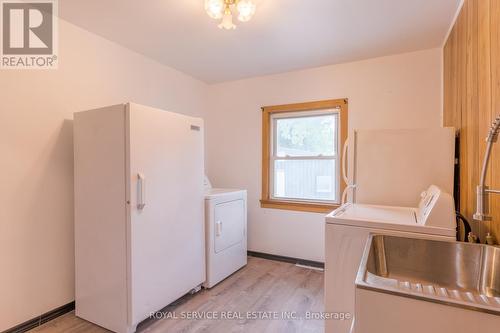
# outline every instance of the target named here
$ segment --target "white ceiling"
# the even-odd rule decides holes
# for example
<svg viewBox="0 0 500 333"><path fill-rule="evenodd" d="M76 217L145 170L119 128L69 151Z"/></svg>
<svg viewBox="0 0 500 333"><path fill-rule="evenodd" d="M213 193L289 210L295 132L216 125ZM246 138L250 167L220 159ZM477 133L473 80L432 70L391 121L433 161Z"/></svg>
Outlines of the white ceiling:
<svg viewBox="0 0 500 333"><path fill-rule="evenodd" d="M233 31L220 30L217 26L218 22L210 18L204 13L204 0L59 0L61 17L77 25L208 83L219 82L357 60L441 46L461 0L254 0L258 5L256 14L250 22L237 22L238 28Z"/></svg>

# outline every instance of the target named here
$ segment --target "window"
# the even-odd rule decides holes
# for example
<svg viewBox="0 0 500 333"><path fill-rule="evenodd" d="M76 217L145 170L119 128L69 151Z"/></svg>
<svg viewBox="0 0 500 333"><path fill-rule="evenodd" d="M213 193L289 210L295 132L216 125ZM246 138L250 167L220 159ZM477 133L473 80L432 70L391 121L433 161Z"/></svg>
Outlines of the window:
<svg viewBox="0 0 500 333"><path fill-rule="evenodd" d="M341 162L341 149L347 137L347 100L341 99L307 103L263 107L263 149L262 172L262 196L261 207L318 212L327 212L339 205L341 192L345 186L340 176Z"/></svg>

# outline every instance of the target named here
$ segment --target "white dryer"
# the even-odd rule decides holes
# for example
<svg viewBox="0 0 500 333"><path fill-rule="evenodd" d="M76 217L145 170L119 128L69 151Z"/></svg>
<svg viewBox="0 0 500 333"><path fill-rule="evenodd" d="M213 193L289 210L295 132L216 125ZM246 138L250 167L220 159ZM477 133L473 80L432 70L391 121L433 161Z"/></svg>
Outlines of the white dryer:
<svg viewBox="0 0 500 333"><path fill-rule="evenodd" d="M325 243L326 247L325 256L325 312L333 315L335 319L328 319L325 323L325 333L344 333L353 332L351 328L355 318L355 279L368 236L372 233L393 235L407 237L454 241L456 236L456 225L453 199L449 194L442 192L440 188L433 185L423 192L418 207L397 207L347 203L326 216Z"/></svg>
<svg viewBox="0 0 500 333"><path fill-rule="evenodd" d="M247 264L247 190L213 188L207 178L205 180L205 206L206 236L206 280L203 285L206 288L211 288L218 283L239 269Z"/></svg>

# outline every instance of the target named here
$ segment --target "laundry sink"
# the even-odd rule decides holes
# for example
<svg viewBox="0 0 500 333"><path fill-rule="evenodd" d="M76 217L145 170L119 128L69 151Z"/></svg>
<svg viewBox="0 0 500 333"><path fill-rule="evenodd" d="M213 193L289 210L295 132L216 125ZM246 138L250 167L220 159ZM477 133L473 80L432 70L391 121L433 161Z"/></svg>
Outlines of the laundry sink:
<svg viewBox="0 0 500 333"><path fill-rule="evenodd" d="M476 324L478 316L487 316L481 320L493 323L496 332L500 326L500 248L487 245L419 239L380 235L371 235L368 240L357 276L356 283L356 326L359 327L377 324L375 307L383 308L382 304L387 304L386 311L392 306L401 318L391 320L396 323L403 318L410 320L411 325L407 322L405 326L416 330L419 321L411 322L412 315L425 316L430 322L439 323L450 329L458 322L452 318L462 318L459 326L462 330L467 323L466 318L470 315L471 325ZM380 331L391 332L390 326L383 326ZM379 316L378 321L382 321Z"/></svg>
<svg viewBox="0 0 500 333"><path fill-rule="evenodd" d="M356 282L358 286L388 288L403 294L411 295L416 294L449 301L455 300L478 305L492 306L500 311L500 248L486 245L455 242L438 241L379 235L372 235L368 242Z"/></svg>

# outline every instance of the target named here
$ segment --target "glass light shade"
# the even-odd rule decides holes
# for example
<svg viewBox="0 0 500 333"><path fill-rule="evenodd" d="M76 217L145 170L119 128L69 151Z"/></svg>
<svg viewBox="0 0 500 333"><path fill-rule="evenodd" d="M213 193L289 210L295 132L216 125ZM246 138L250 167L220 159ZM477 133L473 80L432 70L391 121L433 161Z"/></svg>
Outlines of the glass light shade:
<svg viewBox="0 0 500 333"><path fill-rule="evenodd" d="M250 0L240 0L237 5L237 9L239 14L238 19L243 22L249 21L255 13L256 9L256 5Z"/></svg>
<svg viewBox="0 0 500 333"><path fill-rule="evenodd" d="M218 27L222 29L231 30L236 29L236 25L233 24L232 15L231 10L228 8L226 8L225 12L224 10L224 15L221 23Z"/></svg>
<svg viewBox="0 0 500 333"><path fill-rule="evenodd" d="M218 19L222 18L224 10L225 4L224 5L224 0L205 0L205 9L207 13L211 18Z"/></svg>

